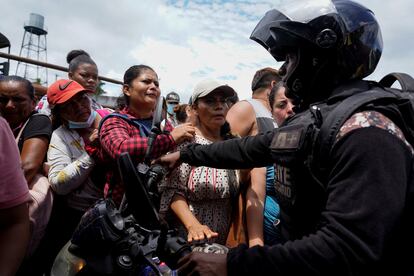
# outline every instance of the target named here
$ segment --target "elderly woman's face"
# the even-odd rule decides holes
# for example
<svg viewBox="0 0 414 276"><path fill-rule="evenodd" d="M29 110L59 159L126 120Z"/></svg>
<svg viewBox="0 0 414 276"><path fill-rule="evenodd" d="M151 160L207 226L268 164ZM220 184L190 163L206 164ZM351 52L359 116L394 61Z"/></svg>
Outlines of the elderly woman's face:
<svg viewBox="0 0 414 276"><path fill-rule="evenodd" d="M60 115L63 119L68 120L75 122L83 122L87 121L91 113L91 104L89 99L85 92L80 92L61 105L59 105L59 109Z"/></svg>
<svg viewBox="0 0 414 276"><path fill-rule="evenodd" d="M29 96L29 92L25 84L21 82L17 81L7 81L3 82L0 82L0 112L2 115L8 122L11 127L14 128L25 122L33 111L35 107L35 101Z"/></svg>
<svg viewBox="0 0 414 276"><path fill-rule="evenodd" d="M228 111L227 99L222 91L218 89L208 95L197 100L193 110L198 119L199 123L211 127L221 127L225 123L225 119Z"/></svg>
<svg viewBox="0 0 414 276"><path fill-rule="evenodd" d="M274 102L272 108L272 114L274 118L274 119L278 125L281 125L285 119L293 115L294 114L293 109L294 105L293 105L291 100L285 96L285 89L284 87L280 87L276 93Z"/></svg>

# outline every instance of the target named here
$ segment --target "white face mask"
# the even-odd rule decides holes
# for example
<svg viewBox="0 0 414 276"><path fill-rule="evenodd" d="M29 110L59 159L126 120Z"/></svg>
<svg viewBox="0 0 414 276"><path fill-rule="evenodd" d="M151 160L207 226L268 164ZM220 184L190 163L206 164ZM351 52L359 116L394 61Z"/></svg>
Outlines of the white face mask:
<svg viewBox="0 0 414 276"><path fill-rule="evenodd" d="M174 110L175 106L179 105L175 103L174 104L168 103L167 104L167 113L171 115L175 115Z"/></svg>
<svg viewBox="0 0 414 276"><path fill-rule="evenodd" d="M71 129L79 129L88 128L91 126L95 119L97 114L95 110L91 110L91 112L89 118L84 122L75 122L68 120L68 128Z"/></svg>

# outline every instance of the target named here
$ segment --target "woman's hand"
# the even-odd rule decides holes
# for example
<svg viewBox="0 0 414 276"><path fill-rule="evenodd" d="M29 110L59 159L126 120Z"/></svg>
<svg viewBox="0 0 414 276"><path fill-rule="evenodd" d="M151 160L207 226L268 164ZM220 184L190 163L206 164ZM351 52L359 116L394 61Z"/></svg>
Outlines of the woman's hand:
<svg viewBox="0 0 414 276"><path fill-rule="evenodd" d="M92 128L97 129L99 128L100 120L101 122L102 118L100 114L98 113L97 113L94 121L92 125L91 126Z"/></svg>
<svg viewBox="0 0 414 276"><path fill-rule="evenodd" d="M188 242L197 241L205 239L210 239L218 236L218 233L213 231L207 226L205 225L197 224L195 225L191 225L187 227L188 237Z"/></svg>
<svg viewBox="0 0 414 276"><path fill-rule="evenodd" d="M86 145L95 146L99 145L98 130L99 129L91 128L86 128L88 129L84 129L78 130L78 132L82 137Z"/></svg>
<svg viewBox="0 0 414 276"><path fill-rule="evenodd" d="M86 144L93 146L97 146L99 145L98 130L100 122L102 119L102 117L97 113L94 121L90 127L84 130L84 132L81 132L82 137L83 137Z"/></svg>
<svg viewBox="0 0 414 276"><path fill-rule="evenodd" d="M90 144L96 145L94 144L99 143L98 134L98 129L94 129L89 133L89 137L88 137Z"/></svg>
<svg viewBox="0 0 414 276"><path fill-rule="evenodd" d="M179 144L185 141L193 139L193 138L195 134L195 127L190 123L187 123L179 125L172 130L170 134L171 134L176 144Z"/></svg>

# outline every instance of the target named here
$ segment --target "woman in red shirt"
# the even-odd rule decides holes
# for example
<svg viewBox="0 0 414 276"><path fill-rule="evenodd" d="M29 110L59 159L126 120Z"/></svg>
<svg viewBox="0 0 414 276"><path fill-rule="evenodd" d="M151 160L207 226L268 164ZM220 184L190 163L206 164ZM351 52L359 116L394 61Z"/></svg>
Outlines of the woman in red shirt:
<svg viewBox="0 0 414 276"><path fill-rule="evenodd" d="M125 152L129 153L135 165L143 161L146 153L148 142L147 136L151 130L153 112L156 106L157 100L161 93L157 74L151 67L144 65L136 65L131 67L125 72L124 77L123 91L126 103L126 107L118 112L123 117L117 116L111 116L104 121L99 132L99 136L103 150L103 158L108 160L108 155L111 160L111 168L109 172L108 180L115 176L115 180L109 182L116 183L112 190L112 196L117 205L121 202L124 191L123 185L118 174L116 163L121 153ZM173 129L171 125L167 122L165 130L172 132L158 135L153 144L151 157L155 158L172 150L180 143L193 138L195 132L194 128L189 122ZM110 187L108 183L105 190L107 192ZM136 127L137 123L141 127Z"/></svg>

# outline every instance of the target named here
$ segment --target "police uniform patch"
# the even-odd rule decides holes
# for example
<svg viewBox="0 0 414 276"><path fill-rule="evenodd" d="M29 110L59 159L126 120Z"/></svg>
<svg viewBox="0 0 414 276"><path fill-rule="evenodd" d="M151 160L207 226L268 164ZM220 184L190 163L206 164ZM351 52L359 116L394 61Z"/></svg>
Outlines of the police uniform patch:
<svg viewBox="0 0 414 276"><path fill-rule="evenodd" d="M404 142L413 154L414 152L413 148L406 139L401 129L392 121L387 117L380 113L376 111L364 111L357 113L353 114L343 125L338 133L336 137L336 142L346 135L348 133L352 131L360 128L373 127L377 127L385 130L394 135Z"/></svg>
<svg viewBox="0 0 414 276"><path fill-rule="evenodd" d="M303 131L303 126L298 126L293 128L279 129L279 131L275 132L275 134L272 140L271 144L271 148L274 149L297 149L299 146L301 139L301 138Z"/></svg>

